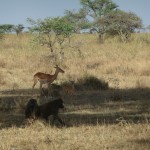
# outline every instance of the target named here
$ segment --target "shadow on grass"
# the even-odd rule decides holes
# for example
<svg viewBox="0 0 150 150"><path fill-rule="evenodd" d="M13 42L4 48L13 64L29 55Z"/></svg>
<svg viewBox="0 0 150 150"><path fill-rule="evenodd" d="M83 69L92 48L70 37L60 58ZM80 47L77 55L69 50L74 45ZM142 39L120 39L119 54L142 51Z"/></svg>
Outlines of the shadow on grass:
<svg viewBox="0 0 150 150"><path fill-rule="evenodd" d="M0 115L0 129L12 127L23 127L25 124L25 118L23 114L21 113L14 113L2 112L1 110Z"/></svg>
<svg viewBox="0 0 150 150"><path fill-rule="evenodd" d="M145 123L150 121L150 116L146 116L138 114L130 113L111 113L101 114L97 113L93 114L79 114L75 113L73 114L68 114L62 115L62 118L64 118L64 121L70 126L88 125L105 125L118 124L122 125L136 123Z"/></svg>
<svg viewBox="0 0 150 150"><path fill-rule="evenodd" d="M126 150L132 150L130 149L135 150L149 150L150 148L150 139L148 138L142 138L136 139L136 138L137 137L133 137L131 138L135 138L134 140L130 139L132 140L128 140L124 142L119 141L121 142L116 145L115 143L110 149L116 149L119 150L117 149L121 150L119 149Z"/></svg>
<svg viewBox="0 0 150 150"><path fill-rule="evenodd" d="M143 146L141 145L145 146L146 144L149 149L150 147L150 139L146 139L143 138L139 139L131 141L129 142L137 144L139 146Z"/></svg>
<svg viewBox="0 0 150 150"><path fill-rule="evenodd" d="M67 110L65 113L61 113L60 115L69 126L88 125L105 124L128 123L140 123L149 122L150 118L150 89L146 88L147 89L124 89L120 90L116 89L112 89L99 91L77 91L72 95L64 95L62 96L64 100ZM42 97L39 99L39 90L37 89L34 90L30 89L21 89L23 90L9 91L1 91L0 104L0 128L10 127L15 126L19 127L24 125L24 119L25 121L24 113L24 109L27 102L30 98L34 97L38 97L38 99L44 103L46 99Z"/></svg>

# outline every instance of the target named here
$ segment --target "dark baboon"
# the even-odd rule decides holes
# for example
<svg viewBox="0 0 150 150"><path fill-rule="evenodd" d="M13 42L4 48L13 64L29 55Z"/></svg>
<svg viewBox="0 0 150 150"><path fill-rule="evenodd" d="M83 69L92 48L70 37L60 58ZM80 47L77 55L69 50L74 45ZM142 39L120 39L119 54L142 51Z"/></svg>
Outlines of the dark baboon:
<svg viewBox="0 0 150 150"><path fill-rule="evenodd" d="M48 121L48 118L51 114L53 117L52 125L53 123L54 125L54 121L57 120L61 123L59 124L65 125L65 124L60 118L58 115L59 111L59 109L64 108L63 101L60 97L59 99L54 100L46 103L42 105L38 106L37 101L34 99L30 99L28 103L27 104L26 108L25 113L26 118L30 118L39 119L37 118L46 119L44 120Z"/></svg>
<svg viewBox="0 0 150 150"><path fill-rule="evenodd" d="M52 122L54 125L54 121L57 120L63 125L65 125L65 124L60 118L58 115L59 109L63 109L64 108L63 101L60 97L59 99L54 100L44 104L40 106L39 105L40 113L40 118L42 118L46 120L47 121L48 121L48 117L51 115L53 116L53 120Z"/></svg>
<svg viewBox="0 0 150 150"><path fill-rule="evenodd" d="M39 107L36 100L34 99L30 99L27 104L25 110L25 117L28 118L36 119L40 114Z"/></svg>

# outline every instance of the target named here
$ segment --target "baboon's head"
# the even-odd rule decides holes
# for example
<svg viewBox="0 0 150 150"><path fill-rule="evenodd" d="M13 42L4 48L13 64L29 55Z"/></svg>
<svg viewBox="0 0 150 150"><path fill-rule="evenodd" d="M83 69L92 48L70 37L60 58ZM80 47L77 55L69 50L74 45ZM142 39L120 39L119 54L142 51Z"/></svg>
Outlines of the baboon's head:
<svg viewBox="0 0 150 150"><path fill-rule="evenodd" d="M30 99L27 105L31 107L32 108L33 108L38 105L37 102L37 100L35 99Z"/></svg>

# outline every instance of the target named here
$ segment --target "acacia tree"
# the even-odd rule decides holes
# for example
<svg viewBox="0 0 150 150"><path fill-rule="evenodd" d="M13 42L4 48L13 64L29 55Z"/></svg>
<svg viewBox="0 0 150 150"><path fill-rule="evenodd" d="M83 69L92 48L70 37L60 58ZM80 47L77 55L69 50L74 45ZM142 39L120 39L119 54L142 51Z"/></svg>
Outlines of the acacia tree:
<svg viewBox="0 0 150 150"><path fill-rule="evenodd" d="M95 18L95 19L99 17L103 17L108 14L108 13L114 11L112 10L116 10L118 6L113 2L111 1L113 0L80 0L80 2L83 7L88 13L88 15L89 15L94 18Z"/></svg>
<svg viewBox="0 0 150 150"><path fill-rule="evenodd" d="M136 30L134 29L141 28L142 26L142 20L135 14L131 12L126 12L119 10L112 12L107 14L105 17L106 18L99 18L101 19L97 20L97 24L102 27L105 28L106 35L107 34L115 36L113 35L119 35L119 36L121 40L121 41L126 42L134 31Z"/></svg>
<svg viewBox="0 0 150 150"><path fill-rule="evenodd" d="M87 10L89 17L90 15L93 19L93 25L91 30L97 32L101 41L103 41L105 37L105 35L109 34L110 35L119 35L122 41L127 41L132 33L133 33L136 28L140 28L142 26L142 22L140 18L135 14L131 12L126 12L119 10L117 5L111 0L80 0L81 4L83 7L83 8Z"/></svg>
<svg viewBox="0 0 150 150"><path fill-rule="evenodd" d="M33 25L32 26L30 29L31 32L34 33L35 36L35 40L38 41L39 44L44 46L44 45L48 47L50 50L50 55L55 55L55 61L56 59L56 50L59 50L60 58L62 58L64 54L64 50L69 44L70 38L73 32L73 26L66 21L63 17L57 17L55 18L47 18L43 20L38 20L36 21L29 18L28 17L28 22Z"/></svg>
<svg viewBox="0 0 150 150"><path fill-rule="evenodd" d="M105 26L101 26L97 20L103 20L107 14L111 12L116 11L118 6L113 2L110 0L80 0L80 2L84 9L88 12L87 14L91 17L93 18L93 22L92 29L90 30L95 31L98 33L100 39L103 40L104 36L106 32L106 28Z"/></svg>
<svg viewBox="0 0 150 150"><path fill-rule="evenodd" d="M14 31L16 32L17 36L21 34L24 28L25 27L21 24L17 24L19 25L15 25L13 28Z"/></svg>
<svg viewBox="0 0 150 150"><path fill-rule="evenodd" d="M12 32L14 25L10 24L2 24L4 25L0 25L0 29L4 31L2 32L8 33Z"/></svg>
<svg viewBox="0 0 150 150"><path fill-rule="evenodd" d="M7 33L8 33L12 32L14 25L10 24L2 24L4 25L0 25L0 39L3 39L4 38L4 34Z"/></svg>

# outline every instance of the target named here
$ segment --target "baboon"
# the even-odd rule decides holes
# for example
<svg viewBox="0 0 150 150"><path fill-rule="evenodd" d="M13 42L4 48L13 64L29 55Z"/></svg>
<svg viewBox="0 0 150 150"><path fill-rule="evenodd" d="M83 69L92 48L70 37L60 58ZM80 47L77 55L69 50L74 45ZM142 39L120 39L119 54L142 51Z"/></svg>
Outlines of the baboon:
<svg viewBox="0 0 150 150"><path fill-rule="evenodd" d="M39 106L38 105L36 100L34 99L29 100L28 105L27 103L27 107L25 113L25 114L27 118L32 118L32 114L34 113L35 115L35 119L41 118L42 119L46 119L44 120L48 121L48 118L51 114L53 117L52 124L54 124L54 121L57 120L58 120L60 124L64 126L65 124L60 118L58 115L59 111L59 109L63 109L64 108L63 101L61 98L58 98L58 99L48 102Z"/></svg>
<svg viewBox="0 0 150 150"><path fill-rule="evenodd" d="M59 111L59 109L63 109L64 108L63 101L60 97L59 99L54 100L46 103L40 106L39 105L40 113L40 118L42 118L46 120L47 122L48 120L48 118L51 114L53 117L52 125L53 123L54 125L54 121L57 120L61 123L59 124L65 125L65 124L60 118L58 115Z"/></svg>
<svg viewBox="0 0 150 150"><path fill-rule="evenodd" d="M25 117L28 118L36 119L40 114L39 106L38 105L36 100L34 99L30 99L27 104L25 110Z"/></svg>

